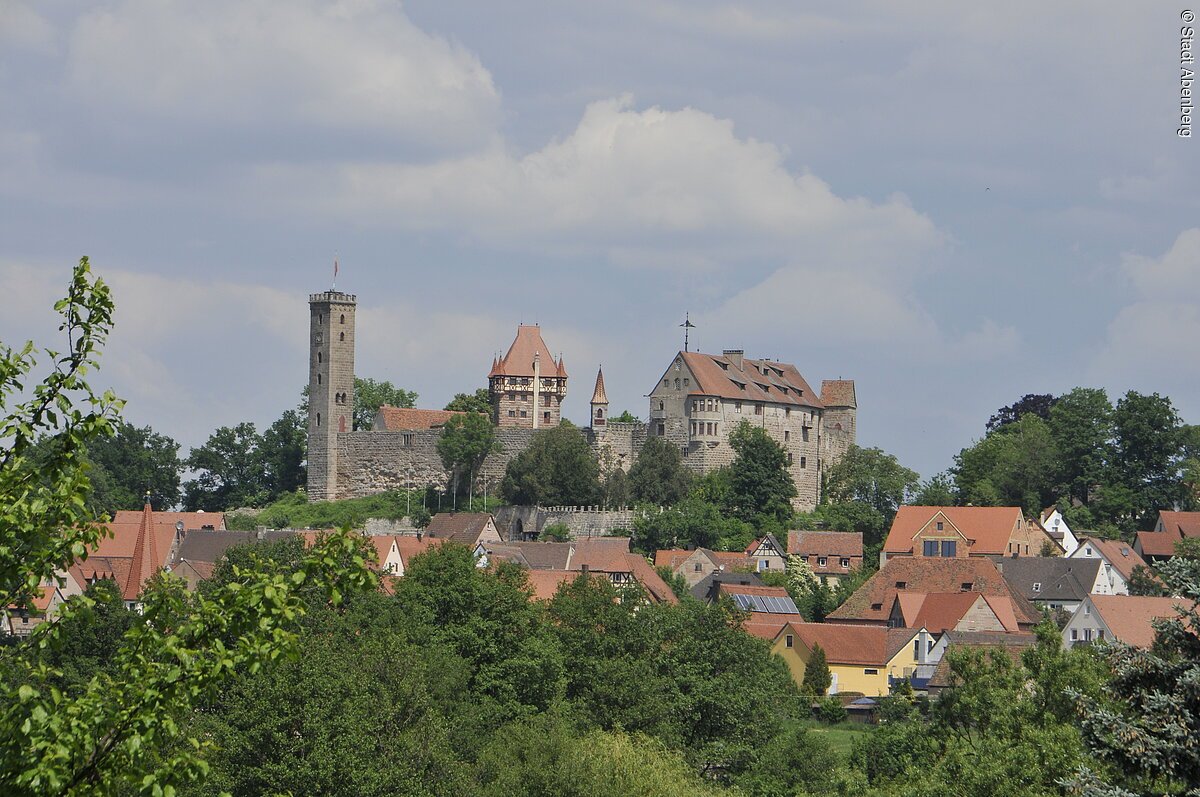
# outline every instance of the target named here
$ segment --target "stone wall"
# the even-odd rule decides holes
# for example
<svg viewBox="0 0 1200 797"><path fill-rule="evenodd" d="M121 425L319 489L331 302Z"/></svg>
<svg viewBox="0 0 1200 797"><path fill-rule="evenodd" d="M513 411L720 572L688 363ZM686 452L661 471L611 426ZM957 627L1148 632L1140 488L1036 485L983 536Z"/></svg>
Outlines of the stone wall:
<svg viewBox="0 0 1200 797"><path fill-rule="evenodd" d="M647 435L647 425L640 422L610 422L604 426L588 431L589 441L596 453L601 466L602 474L614 467L627 472L636 460Z"/></svg>
<svg viewBox="0 0 1200 797"><path fill-rule="evenodd" d="M570 528L571 538L609 536L615 531L631 531L636 515L635 510L625 507L618 509L605 509L601 507L572 507L504 506L496 511L496 525L504 539L518 541L529 535L539 535L547 525L562 524Z"/></svg>
<svg viewBox="0 0 1200 797"><path fill-rule="evenodd" d="M446 488L449 476L435 447L442 430L414 430L410 431L359 431L337 434L337 485L335 498L360 497L386 491L403 489ZM475 489L495 494L511 459L527 448L534 433L533 429L499 428L495 433L502 450L487 456L480 474L476 474Z"/></svg>

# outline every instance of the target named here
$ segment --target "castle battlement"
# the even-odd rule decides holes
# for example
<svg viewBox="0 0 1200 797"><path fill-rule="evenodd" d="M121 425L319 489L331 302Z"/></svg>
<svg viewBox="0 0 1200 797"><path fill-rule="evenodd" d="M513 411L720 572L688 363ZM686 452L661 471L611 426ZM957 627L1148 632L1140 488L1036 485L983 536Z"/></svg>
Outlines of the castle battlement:
<svg viewBox="0 0 1200 797"><path fill-rule="evenodd" d="M319 303L324 302L333 303L356 304L356 296L335 290L331 290L325 292L310 294L310 303Z"/></svg>

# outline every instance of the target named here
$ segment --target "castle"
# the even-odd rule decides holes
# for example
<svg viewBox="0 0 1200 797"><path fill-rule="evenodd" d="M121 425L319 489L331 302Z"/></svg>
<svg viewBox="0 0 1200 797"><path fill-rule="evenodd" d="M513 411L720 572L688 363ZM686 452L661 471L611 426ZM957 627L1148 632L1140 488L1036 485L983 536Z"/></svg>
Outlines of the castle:
<svg viewBox="0 0 1200 797"><path fill-rule="evenodd" d="M855 442L857 405L853 380L826 380L816 395L794 365L771 360L750 360L738 349L717 355L686 351L678 352L649 395L649 423L611 421L602 370L598 371L590 403L589 426L582 429L605 473L631 467L648 435L659 436L679 447L685 466L699 475L732 462L734 454L728 436L743 419L763 428L787 453L789 470L798 490L794 508L810 511L819 501L822 470L837 461ZM313 500L355 497L391 490L445 486L448 475L435 448L448 412L382 407L372 430L353 430L356 296L332 290L310 295L310 349L308 443L308 497ZM487 456L476 478L476 490L494 493L511 459L526 449L537 430L559 425L569 378L561 355L555 360L536 325L521 325L506 355L494 359L488 375L489 395L499 450Z"/></svg>

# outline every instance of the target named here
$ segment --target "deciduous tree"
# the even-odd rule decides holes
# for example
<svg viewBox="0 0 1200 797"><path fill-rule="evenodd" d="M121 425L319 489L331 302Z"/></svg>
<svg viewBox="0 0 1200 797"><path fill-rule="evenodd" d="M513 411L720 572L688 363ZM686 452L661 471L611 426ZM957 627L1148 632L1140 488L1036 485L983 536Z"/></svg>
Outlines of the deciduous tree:
<svg viewBox="0 0 1200 797"><path fill-rule="evenodd" d="M744 420L730 434L729 441L736 454L730 469L733 509L736 515L744 520L752 520L759 516L773 517L785 522L791 518L792 512L790 501L797 493L789 472L786 454L780 445L770 438L763 428L753 426Z"/></svg>
<svg viewBox="0 0 1200 797"><path fill-rule="evenodd" d="M473 394L457 393L446 406L445 410L451 411L481 413L487 415L491 412L490 394L487 388L479 388Z"/></svg>
<svg viewBox="0 0 1200 797"><path fill-rule="evenodd" d="M598 504L602 494L597 460L586 440L576 427L564 421L561 425L535 433L528 448L510 461L500 488L504 499L510 503L522 505L585 505Z"/></svg>
<svg viewBox="0 0 1200 797"><path fill-rule="evenodd" d="M685 470L679 449L658 436L652 436L647 439L629 473L629 479L632 495L635 500L659 506L670 506L683 499L688 493L691 482L691 474Z"/></svg>

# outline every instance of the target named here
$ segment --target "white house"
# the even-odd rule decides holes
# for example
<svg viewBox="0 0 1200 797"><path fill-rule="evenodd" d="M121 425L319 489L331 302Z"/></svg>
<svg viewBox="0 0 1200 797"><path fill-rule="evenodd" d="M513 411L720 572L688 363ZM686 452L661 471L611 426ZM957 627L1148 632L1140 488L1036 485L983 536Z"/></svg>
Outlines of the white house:
<svg viewBox="0 0 1200 797"><path fill-rule="evenodd" d="M1064 550L1064 556L1071 556L1079 545L1079 540L1069 527L1056 505L1042 511L1039 520L1040 524L1046 531Z"/></svg>
<svg viewBox="0 0 1200 797"><path fill-rule="evenodd" d="M1140 566L1145 567L1146 563L1133 549L1131 545L1120 540L1107 540L1096 538L1084 537L1079 539L1078 546L1070 558L1098 558L1102 562L1097 572L1096 581L1088 592L1094 595L1129 595L1128 583L1134 570Z"/></svg>
<svg viewBox="0 0 1200 797"><path fill-rule="evenodd" d="M1153 619L1178 617L1178 607L1184 602L1179 599L1172 598L1120 595L1089 595L1065 626L1062 633L1064 644L1069 647L1098 642L1122 642L1135 647L1148 648L1153 644L1155 633L1152 625Z"/></svg>

